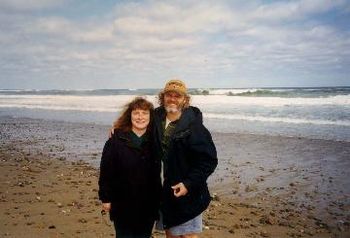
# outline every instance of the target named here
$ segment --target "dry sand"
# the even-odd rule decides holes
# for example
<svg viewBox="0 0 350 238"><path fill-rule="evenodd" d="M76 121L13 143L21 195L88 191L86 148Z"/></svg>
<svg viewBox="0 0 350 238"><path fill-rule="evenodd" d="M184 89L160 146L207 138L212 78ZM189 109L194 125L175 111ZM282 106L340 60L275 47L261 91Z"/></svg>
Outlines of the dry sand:
<svg viewBox="0 0 350 238"><path fill-rule="evenodd" d="M213 137L218 149L219 165L209 182L213 197L213 201L204 215L204 231L200 236L205 238L246 237L350 237L350 184L349 180L350 158L350 143L300 138L255 135L214 133ZM100 204L97 193L98 166L102 147L106 139L107 127L92 124L56 122L30 119L16 119L8 117L0 117L0 212L0 237L114 237L114 230L107 218L100 215ZM165 237L162 233L154 232L154 237Z"/></svg>

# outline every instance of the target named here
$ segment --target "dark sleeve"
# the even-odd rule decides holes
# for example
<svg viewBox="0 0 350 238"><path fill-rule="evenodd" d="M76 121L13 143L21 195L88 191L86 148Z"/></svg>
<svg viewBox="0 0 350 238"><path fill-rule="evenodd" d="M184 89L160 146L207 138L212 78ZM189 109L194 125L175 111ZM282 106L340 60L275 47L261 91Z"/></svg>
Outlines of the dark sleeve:
<svg viewBox="0 0 350 238"><path fill-rule="evenodd" d="M189 148L191 156L191 167L188 174L183 182L189 192L193 189L195 189L205 184L208 177L212 174L216 167L218 163L216 148L212 139L211 135L204 125L200 124L193 127L189 140Z"/></svg>
<svg viewBox="0 0 350 238"><path fill-rule="evenodd" d="M99 195L99 199L104 203L106 203L111 202L112 188L112 173L111 168L112 168L111 164L113 152L113 145L112 143L113 141L112 136L105 144L102 154L100 165L100 172L98 184L99 184L99 189L98 193Z"/></svg>
<svg viewBox="0 0 350 238"><path fill-rule="evenodd" d="M161 166L160 161L156 158L158 157L154 156L154 162L152 170L152 180L151 182L153 186L152 195L151 194L152 198L153 196L152 203L154 214L153 214L156 219L159 219L159 209L161 197L161 191L162 187L160 175L161 170Z"/></svg>

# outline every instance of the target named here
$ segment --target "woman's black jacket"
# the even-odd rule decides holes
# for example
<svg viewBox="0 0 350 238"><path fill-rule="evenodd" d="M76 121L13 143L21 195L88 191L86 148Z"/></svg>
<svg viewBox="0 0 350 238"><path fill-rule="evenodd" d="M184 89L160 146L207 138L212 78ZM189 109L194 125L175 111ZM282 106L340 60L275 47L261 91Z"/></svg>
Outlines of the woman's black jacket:
<svg viewBox="0 0 350 238"><path fill-rule="evenodd" d="M103 203L111 202L110 218L114 221L116 220L119 226L123 226L130 229L135 229L151 222L158 217L160 191L161 187L159 175L160 168L159 163L151 153L152 141L148 136L140 149L133 146L130 140L130 132L115 131L113 135L105 144L102 155L100 167L99 188L99 198Z"/></svg>
<svg viewBox="0 0 350 238"><path fill-rule="evenodd" d="M204 126L202 120L202 114L198 108L194 107L189 107L184 110L177 124L168 146L167 156L163 156L161 144L164 131L163 127L166 114L164 107L160 107L155 110L154 117L154 132L155 148L158 153L158 158L162 158L164 162L164 179L161 203L161 209L163 216L163 225L167 228L181 224L197 216L207 208L211 200L206 181L209 176L215 169L218 162L216 149L209 131ZM188 194L184 196L176 198L173 193L172 186L182 181L188 190Z"/></svg>

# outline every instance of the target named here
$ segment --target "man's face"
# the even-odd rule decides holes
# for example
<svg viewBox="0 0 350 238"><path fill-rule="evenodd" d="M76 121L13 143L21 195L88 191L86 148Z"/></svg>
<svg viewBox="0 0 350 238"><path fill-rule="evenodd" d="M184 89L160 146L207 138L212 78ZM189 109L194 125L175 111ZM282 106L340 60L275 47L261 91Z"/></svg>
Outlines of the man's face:
<svg viewBox="0 0 350 238"><path fill-rule="evenodd" d="M171 92L166 92L164 95L164 106L167 112L170 113L175 113L181 111L182 107L183 108L185 101L185 96L176 92L170 91Z"/></svg>

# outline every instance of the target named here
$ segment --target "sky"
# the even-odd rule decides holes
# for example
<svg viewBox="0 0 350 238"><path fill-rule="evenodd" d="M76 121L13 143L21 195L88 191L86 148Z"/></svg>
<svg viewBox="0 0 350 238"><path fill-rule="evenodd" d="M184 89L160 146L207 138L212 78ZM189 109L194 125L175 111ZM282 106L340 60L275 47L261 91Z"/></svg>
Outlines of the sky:
<svg viewBox="0 0 350 238"><path fill-rule="evenodd" d="M283 87L350 86L350 0L316 0L282 1L264 0L191 1L127 1L105 0L0 0L0 89L69 89L162 88L168 79L179 78L186 82L188 87L199 88Z"/></svg>

